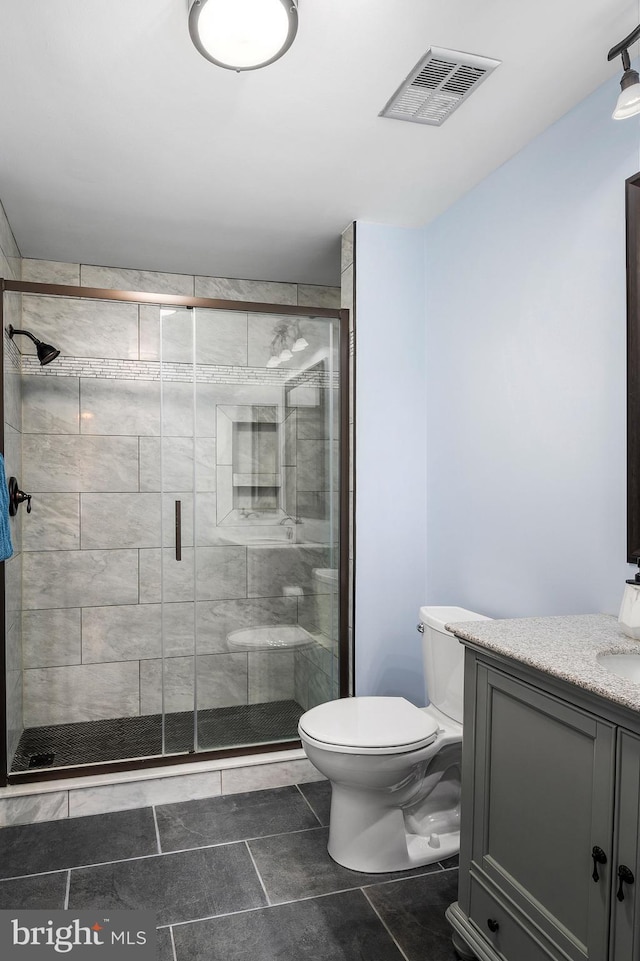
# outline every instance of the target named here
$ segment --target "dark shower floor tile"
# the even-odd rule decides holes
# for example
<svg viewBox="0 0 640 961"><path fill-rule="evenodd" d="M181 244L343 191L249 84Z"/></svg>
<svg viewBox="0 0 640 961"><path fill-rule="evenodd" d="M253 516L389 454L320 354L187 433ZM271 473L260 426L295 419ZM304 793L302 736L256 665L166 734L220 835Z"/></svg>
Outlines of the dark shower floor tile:
<svg viewBox="0 0 640 961"><path fill-rule="evenodd" d="M0 910L13 909L60 909L64 908L68 874L67 870L53 873L37 875L9 880L0 881Z"/></svg>
<svg viewBox="0 0 640 961"><path fill-rule="evenodd" d="M457 957L452 945L451 928L444 915L446 908L457 899L458 870L448 870L435 875L429 875L366 887L366 894L406 957L407 961L456 961Z"/></svg>
<svg viewBox="0 0 640 961"><path fill-rule="evenodd" d="M403 961L402 955L360 891L350 892L286 904L258 911L174 927L177 961L270 961L356 961L361 958L370 961Z"/></svg>
<svg viewBox="0 0 640 961"><path fill-rule="evenodd" d="M327 780L304 783L297 785L308 803L320 821L324 826L328 826L329 822L331 799L331 783Z"/></svg>
<svg viewBox="0 0 640 961"><path fill-rule="evenodd" d="M162 851L179 850L319 827L319 822L295 786L285 787L169 804L156 807L156 815Z"/></svg>
<svg viewBox="0 0 640 961"><path fill-rule="evenodd" d="M248 841L249 847L271 903L278 903L356 888L398 877L407 877L434 872L442 873L442 868L437 863L406 872L371 874L352 871L341 866L331 859L327 851L328 828L319 829Z"/></svg>
<svg viewBox="0 0 640 961"><path fill-rule="evenodd" d="M162 754L162 715L158 714L30 728L23 732L12 763L12 773L48 767L70 766L158 755ZM290 700L203 710L198 713L198 738L200 750L212 750L298 739L297 724L304 711L297 702ZM194 719L193 711L165 715L165 753L187 753L193 749Z"/></svg>
<svg viewBox="0 0 640 961"><path fill-rule="evenodd" d="M147 909L153 911L159 926L259 907L266 904L265 895L245 843L225 845L71 870L69 909Z"/></svg>
<svg viewBox="0 0 640 961"><path fill-rule="evenodd" d="M0 829L0 877L6 878L39 873L61 869L153 854L157 852L157 840L153 811L150 807L126 811L8 827Z"/></svg>

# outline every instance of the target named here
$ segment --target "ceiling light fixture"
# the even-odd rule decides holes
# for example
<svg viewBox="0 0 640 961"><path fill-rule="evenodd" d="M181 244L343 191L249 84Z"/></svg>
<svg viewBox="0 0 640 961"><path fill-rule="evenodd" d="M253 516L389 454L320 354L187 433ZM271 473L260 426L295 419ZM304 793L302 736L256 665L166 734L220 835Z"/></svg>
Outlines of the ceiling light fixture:
<svg viewBox="0 0 640 961"><path fill-rule="evenodd" d="M277 60L289 49L296 35L298 26L297 0L189 0L189 31L194 44L203 57L219 66L239 72L261 68Z"/></svg>
<svg viewBox="0 0 640 961"><path fill-rule="evenodd" d="M609 51L607 58L610 61L620 54L624 71L620 82L621 90L613 115L613 119L625 119L640 113L640 77L636 70L631 69L630 60L628 49L634 42L640 38L640 24L628 36Z"/></svg>

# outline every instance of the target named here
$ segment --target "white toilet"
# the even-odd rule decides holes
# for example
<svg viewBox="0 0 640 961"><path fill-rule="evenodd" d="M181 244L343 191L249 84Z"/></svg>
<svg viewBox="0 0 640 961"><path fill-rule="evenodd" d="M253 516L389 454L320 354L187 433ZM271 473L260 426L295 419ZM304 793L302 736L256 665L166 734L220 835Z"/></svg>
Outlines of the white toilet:
<svg viewBox="0 0 640 961"><path fill-rule="evenodd" d="M489 619L458 607L421 607L419 628L423 633L423 659L429 706L420 709L401 697L376 697L360 696L327 702L307 711L300 719L298 728L304 750L314 766L332 782L332 793L328 852L341 865L357 871L373 873L405 870L447 858L458 853L463 684L463 646L444 627L445 623Z"/></svg>

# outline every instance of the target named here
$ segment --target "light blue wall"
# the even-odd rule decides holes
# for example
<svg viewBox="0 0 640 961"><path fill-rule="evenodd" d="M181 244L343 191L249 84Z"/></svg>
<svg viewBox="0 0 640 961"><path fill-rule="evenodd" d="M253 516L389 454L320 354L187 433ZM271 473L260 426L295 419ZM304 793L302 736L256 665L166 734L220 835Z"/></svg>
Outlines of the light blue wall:
<svg viewBox="0 0 640 961"><path fill-rule="evenodd" d="M640 170L639 120L610 120L619 85L615 78L555 124L430 225L419 231L357 223L357 504L356 671L358 693L400 693L422 704L422 667L415 623L420 603L458 605L499 617L603 611L616 614L630 568L626 563L625 283L624 180Z"/></svg>
<svg viewBox="0 0 640 961"><path fill-rule="evenodd" d="M521 616L603 611L616 614L629 568L625 561L625 245L624 180L640 169L638 119L615 123L610 116L618 91L617 80L604 85L426 228L427 323L426 408L428 461L427 598L431 604L457 604L494 616Z"/></svg>
<svg viewBox="0 0 640 961"><path fill-rule="evenodd" d="M420 705L425 703L419 635L416 631L419 607L425 603L426 559L426 498L424 237L422 231L358 223L356 231L357 376L356 381L356 487L356 583L355 638L356 694L402 694Z"/></svg>

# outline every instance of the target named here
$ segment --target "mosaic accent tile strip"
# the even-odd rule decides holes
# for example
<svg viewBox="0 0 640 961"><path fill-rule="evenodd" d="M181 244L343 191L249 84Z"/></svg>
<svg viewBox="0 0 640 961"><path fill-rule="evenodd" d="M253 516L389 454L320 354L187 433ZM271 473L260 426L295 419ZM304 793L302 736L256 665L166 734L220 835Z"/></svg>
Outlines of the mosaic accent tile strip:
<svg viewBox="0 0 640 961"><path fill-rule="evenodd" d="M30 376L53 377L90 377L105 380L137 380L160 381L160 365L159 361L125 360L114 360L105 357L95 358L58 357L53 365L41 367L36 358L22 355L22 372ZM287 368L237 367L219 365L196 364L196 382L208 384L253 384L275 387L286 384L291 386L293 370ZM193 367L189 364L164 363L162 367L162 381L193 383ZM330 375L315 371L303 374L305 387L332 387ZM339 378L334 374L332 386L337 387Z"/></svg>
<svg viewBox="0 0 640 961"><path fill-rule="evenodd" d="M22 372L28 376L73 377L108 379L156 381L161 380L161 364L157 361L118 360L107 358L80 358L59 356L53 364L41 367L36 357L22 354ZM201 383L232 384L254 384L274 387L299 382L305 386L322 387L338 387L338 374L330 375L319 371L303 372L298 376L289 368L263 368L222 365L196 365L196 382ZM171 363L162 364L162 380L166 382L192 382L193 367L189 364Z"/></svg>

